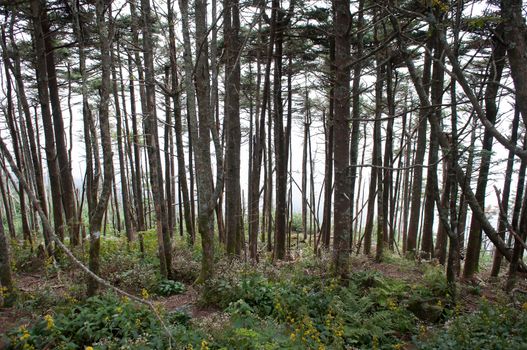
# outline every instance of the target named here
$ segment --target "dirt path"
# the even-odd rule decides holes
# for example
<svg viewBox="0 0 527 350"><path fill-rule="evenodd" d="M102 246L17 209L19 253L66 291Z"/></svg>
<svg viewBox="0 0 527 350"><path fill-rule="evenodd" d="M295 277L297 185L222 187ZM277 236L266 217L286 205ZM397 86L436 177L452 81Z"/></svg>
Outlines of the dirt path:
<svg viewBox="0 0 527 350"><path fill-rule="evenodd" d="M192 286L188 286L184 293L163 298L158 300L164 307L168 311L181 311L186 312L194 319L199 319L208 317L220 311L216 308L208 307L203 307L198 304L199 294Z"/></svg>

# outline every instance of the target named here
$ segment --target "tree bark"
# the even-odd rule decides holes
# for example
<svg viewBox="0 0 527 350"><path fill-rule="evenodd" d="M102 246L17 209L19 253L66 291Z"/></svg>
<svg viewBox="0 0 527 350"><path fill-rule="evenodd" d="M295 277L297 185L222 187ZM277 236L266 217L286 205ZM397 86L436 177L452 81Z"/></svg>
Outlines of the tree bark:
<svg viewBox="0 0 527 350"><path fill-rule="evenodd" d="M349 254L350 210L350 189L351 185L349 164L350 158L349 150L350 132L349 122L350 116L350 69L344 66L344 62L350 58L350 36L349 31L351 19L349 8L349 0L334 0L335 69L335 86L334 145L335 192L334 199L334 231L333 262L336 275L343 280L347 279L349 274Z"/></svg>
<svg viewBox="0 0 527 350"><path fill-rule="evenodd" d="M226 148L225 155L225 228L227 253L232 256L239 256L241 252L241 200L240 177L240 156L241 138L240 115L240 61L239 57L241 46L239 34L240 25L239 4L237 0L224 0L224 7L223 11L224 19L224 35L225 47L224 51L225 67L225 93L224 108Z"/></svg>
<svg viewBox="0 0 527 350"><path fill-rule="evenodd" d="M493 39L493 49L489 64L490 68L489 79L485 93L485 104L486 108L485 112L487 120L494 124L497 116L497 106L496 101L505 61L506 47L496 38ZM473 216L471 222L468 241L467 245L466 256L463 273L463 277L467 279L472 278L479 268L479 259L481 248L482 231L480 222ZM476 197L481 207L484 208L487 183L490 166L493 136L489 130L485 128L482 144L482 150L480 166L476 190Z"/></svg>
<svg viewBox="0 0 527 350"><path fill-rule="evenodd" d="M65 129L62 114L57 76L53 43L53 34L50 30L50 25L46 7L45 5L41 7L41 20L42 32L46 56L47 82L49 90L49 98L51 106L56 147L56 153L59 167L62 199L65 216L69 231L70 243L73 247L79 244L79 226L77 221L75 191L75 187L71 171L71 167L66 142Z"/></svg>
<svg viewBox="0 0 527 350"><path fill-rule="evenodd" d="M41 110L41 114L44 131L46 156L51 188L51 194L53 206L53 212L55 231L62 240L64 239L64 232L62 210L62 202L61 198L62 194L60 179L60 173L55 145L55 137L53 131L51 112L49 105L50 100L48 89L47 56L44 41L44 34L42 28L42 21L43 11L40 0L31 0L31 8L32 22L34 33L34 42L35 54L37 59L35 68L37 80L38 97Z"/></svg>
<svg viewBox="0 0 527 350"><path fill-rule="evenodd" d="M141 8L143 39L143 49L146 96L146 105L147 109L143 111L144 119L144 125L150 171L150 182L156 219L156 226L161 273L164 278L171 278L172 252L171 238L168 231L167 214L163 189L164 180L163 180L159 142L156 109L155 86L154 58L152 33L150 28L152 19L151 17L150 0L141 0Z"/></svg>

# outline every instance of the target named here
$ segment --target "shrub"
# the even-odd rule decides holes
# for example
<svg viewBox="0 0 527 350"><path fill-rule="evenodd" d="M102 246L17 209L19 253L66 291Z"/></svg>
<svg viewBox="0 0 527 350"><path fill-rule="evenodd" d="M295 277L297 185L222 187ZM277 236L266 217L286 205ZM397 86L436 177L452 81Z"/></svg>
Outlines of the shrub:
<svg viewBox="0 0 527 350"><path fill-rule="evenodd" d="M104 349L114 349L126 346L137 349L142 348L165 349L167 344L167 335L157 316L145 306L140 306L125 299L121 299L112 294L89 298L85 303L74 306L63 314L54 316L47 315L30 329L21 327L10 334L11 340L10 349L40 349L44 348L77 349L92 346ZM171 330L176 330L178 325L184 324L188 319L179 313L167 316L167 319L178 324L169 324Z"/></svg>
<svg viewBox="0 0 527 350"><path fill-rule="evenodd" d="M484 301L477 312L461 316L453 320L447 329L441 330L426 339L419 339L415 341L416 345L421 349L468 349L527 349L527 304L524 310L518 310L507 306L499 305L493 305Z"/></svg>
<svg viewBox="0 0 527 350"><path fill-rule="evenodd" d="M184 292L185 288L184 284L180 282L171 280L162 280L159 284L157 290L158 295L168 296L176 294L180 294Z"/></svg>

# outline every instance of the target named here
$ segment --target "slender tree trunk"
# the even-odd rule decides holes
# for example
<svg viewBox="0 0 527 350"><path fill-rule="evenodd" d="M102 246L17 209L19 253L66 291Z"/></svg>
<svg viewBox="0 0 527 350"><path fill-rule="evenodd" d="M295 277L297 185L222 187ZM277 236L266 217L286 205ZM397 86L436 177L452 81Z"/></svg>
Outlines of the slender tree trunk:
<svg viewBox="0 0 527 350"><path fill-rule="evenodd" d="M214 222L213 216L215 207L213 190L210 147L213 124L210 101L210 76L208 58L207 21L207 4L205 0L195 0L196 49L198 53L194 78L196 86L196 95L198 103L199 124L195 114L190 116L190 122L191 137L196 143L194 150L196 172L201 175L197 177L198 197L198 229L201 236L203 255L201 269L197 282L203 283L209 280L213 275L214 234L213 230ZM183 19L183 26L188 30L188 7L187 0L179 0ZM190 51L185 49L186 65L187 74L193 70L190 59ZM221 188L222 184L216 183L217 189ZM189 75L186 79L192 78Z"/></svg>
<svg viewBox="0 0 527 350"><path fill-rule="evenodd" d="M145 132L149 165L150 167L150 182L155 213L161 273L164 278L171 278L172 250L171 239L167 219L167 211L163 189L164 180L163 180L159 142L156 109L155 86L155 79L152 35L150 30L151 20L150 0L141 0L141 8L143 36L143 51L145 67L146 105L147 109L143 111Z"/></svg>
<svg viewBox="0 0 527 350"><path fill-rule="evenodd" d="M173 208L174 208L174 203L172 185L172 179L176 175L172 173L172 154L171 150L172 130L172 119L171 100L169 94L165 92L165 114L164 137L164 162L165 170L165 195L166 199L165 201L167 221L167 229L171 238L174 232L174 220L175 220ZM165 68L165 86L171 90L176 89L169 85L170 77L170 66L166 65Z"/></svg>
<svg viewBox="0 0 527 350"><path fill-rule="evenodd" d="M137 229L143 232L146 228L144 214L143 194L142 185L141 156L139 135L137 118L134 76L133 71L131 55L128 52L129 81L130 103L131 110L132 132L133 149L134 153L135 179L133 179L133 187L132 187L134 195L135 210L137 219Z"/></svg>
<svg viewBox="0 0 527 350"><path fill-rule="evenodd" d="M485 93L486 118L494 125L497 114L497 106L496 101L505 61L506 48L500 40L494 38L493 42L494 46L491 58L489 63L490 67L490 72L489 81ZM471 222L467 247L465 263L463 273L463 278L470 279L478 270L481 247L482 234L481 223L473 216ZM481 156L480 169L476 190L476 197L481 207L484 207L487 183L490 165L493 137L489 130L485 129L483 140L483 151Z"/></svg>
<svg viewBox="0 0 527 350"><path fill-rule="evenodd" d="M349 31L351 19L349 8L349 0L335 0L334 4L335 66L335 76L334 85L335 92L334 137L334 162L335 178L334 213L334 243L333 250L334 254L333 261L336 275L343 280L348 279L349 269L350 207L351 199L349 195L351 186L349 165L350 157L349 137L350 133L349 123L350 115L350 70L342 63L350 58L350 36Z"/></svg>
<svg viewBox="0 0 527 350"><path fill-rule="evenodd" d="M335 95L334 84L331 84L329 91L329 111L324 125L325 143L325 159L324 198L323 217L321 237L322 243L322 247L325 249L329 249L330 245L331 227L332 219L331 215L332 207L333 181L333 168L334 164L333 160L334 144L334 131ZM335 62L335 36L330 36L330 61ZM334 75L335 67L331 64L330 71L333 76ZM315 242L315 248L317 245Z"/></svg>
<svg viewBox="0 0 527 350"><path fill-rule="evenodd" d="M274 106L273 110L274 134L274 149L276 165L275 213L275 232L274 259L281 260L285 258L286 213L287 209L286 205L287 185L287 158L283 121L282 84L281 85L282 74L283 39L286 26L283 18L278 18L276 23L272 24L276 26L275 50L274 55L273 100ZM280 4L278 0L273 0L272 5L273 7L279 8Z"/></svg>
<svg viewBox="0 0 527 350"><path fill-rule="evenodd" d="M304 118L303 139L302 168L301 190L302 200L302 225L303 237L304 241L307 240L307 217L308 213L307 208L307 161L308 141L309 129L310 126L308 121L309 97L309 93L306 85L304 104L305 112Z"/></svg>
<svg viewBox="0 0 527 350"><path fill-rule="evenodd" d="M241 47L241 42L239 36L240 23L239 10L239 4L237 0L224 0L224 7L223 11L224 19L224 31L225 49L224 54L225 62L225 134L226 140L225 163L225 213L226 223L225 228L227 253L233 256L239 256L241 252L241 209L240 168L241 129L240 124L240 61L238 57Z"/></svg>
<svg viewBox="0 0 527 350"><path fill-rule="evenodd" d="M407 237L407 243L406 248L408 252L415 255L415 250L417 246L417 240L419 225L421 206L423 163L426 149L427 115L431 112L423 107L421 107L419 115L418 125L418 131L416 151L414 162L413 176L411 193L411 204L409 225ZM426 44L428 49L425 54L424 68L422 77L423 85L427 92L430 82L431 63L432 61L429 52L431 48L430 41Z"/></svg>
<svg viewBox="0 0 527 350"><path fill-rule="evenodd" d="M14 98L12 92L12 79L8 68L7 59L7 53L4 49L2 53L5 71L7 105L6 118L11 137L14 154L18 168L23 172L25 171L25 160L22 151L20 137L16 125L13 102ZM24 241L29 243L32 250L32 242L26 207L25 197L23 189L20 185L18 190L19 198L19 204L20 216L22 224L22 230ZM2 39L5 44L5 29L2 28Z"/></svg>
<svg viewBox="0 0 527 350"><path fill-rule="evenodd" d="M383 172L381 169L382 165L382 148L381 121L383 105L383 83L386 73L384 65L381 63L384 59L383 53L379 52L376 56L376 63L377 77L375 85L375 116L373 138L372 170L376 167L375 175L377 178L377 186L374 188L369 188L378 193L377 194L377 236L375 260L377 262L381 262L382 260L384 245L384 237L387 233L385 225L384 207ZM374 37L374 41L378 42L378 29L376 25ZM378 17L378 12L376 12L374 18Z"/></svg>
<svg viewBox="0 0 527 350"><path fill-rule="evenodd" d="M260 105L260 94L259 92L261 79L260 74L261 70L260 65L260 50L258 50L257 57L257 70L256 115L260 119L255 121L256 129L254 141L254 145L250 154L251 161L250 177L248 199L249 250L252 261L258 261L258 256L257 245L259 228L260 196L260 178L262 166L262 157L264 153L265 137L265 116L270 87L270 69L275 36L274 27L271 27L271 31L269 35L269 44L267 48L267 61L264 82L264 88L261 106ZM262 220L265 220L266 203L264 199ZM262 225L262 237L265 238L265 225ZM272 17L271 22L274 21L276 11L272 11ZM266 179L264 174L264 182L265 194L267 190L265 185ZM263 7L261 11L266 11ZM261 29L261 23L258 28Z"/></svg>
<svg viewBox="0 0 527 350"><path fill-rule="evenodd" d="M122 120L117 82L116 62L114 54L112 49L111 59L112 63L113 91L115 111L117 134L117 141L119 162L120 178L121 185L120 187L122 199L123 210L126 235L129 242L133 241L135 238L135 229L132 217L128 188L128 183L125 166L125 152L123 149L123 143L125 143L125 137L123 136L122 125ZM121 64L118 61L117 64Z"/></svg>
<svg viewBox="0 0 527 350"><path fill-rule="evenodd" d="M173 99L174 121L174 131L176 139L176 143L178 170L178 181L181 188L180 207L183 200L183 208L186 231L190 238L189 241L193 243L195 235L194 223L191 213L192 208L189 197L189 192L186 171L185 157L183 141L182 119L181 112L179 90L179 85L177 67L176 42L174 16L171 1L168 1L169 33L170 41L169 45L170 49L170 59L172 86L174 93ZM192 157L191 152L189 157Z"/></svg>
<svg viewBox="0 0 527 350"><path fill-rule="evenodd" d="M100 267L99 255L100 249L100 241L102 221L107 209L108 202L111 195L113 175L113 157L111 143L111 139L109 117L109 113L111 61L110 52L109 31L105 15L107 8L107 4L106 0L98 0L96 3L96 12L97 26L100 45L101 63L101 80L99 114L99 122L101 137L101 143L103 151L103 160L104 176L102 189L99 200L95 203L92 203L93 212L90 212L90 238L89 261L89 267L92 272L98 275ZM92 296L96 294L99 286L98 281L93 278L89 277L87 284L87 292L88 296ZM97 188L90 188L89 191L97 192Z"/></svg>
<svg viewBox="0 0 527 350"><path fill-rule="evenodd" d="M357 195L355 194L355 190L357 175L357 168L358 154L360 135L360 114L361 112L360 89L362 65L362 61L360 59L353 68L352 99L352 122L350 154L350 211L350 230L353 226L353 220L357 220L356 218L358 210L358 202L354 207L354 197L358 199L358 195L360 192L360 179L359 182L359 187ZM363 54L363 39L364 17L364 0L359 0L358 7L358 20L357 33L355 38L356 42L356 57L360 58ZM355 236L360 236L355 227L350 233L350 251L352 250L353 240Z"/></svg>
<svg viewBox="0 0 527 350"><path fill-rule="evenodd" d="M505 172L505 176L502 193L501 204L500 206L504 212L501 212L497 230L501 237L505 240L505 233L507 229L507 217L509 205L509 201L514 163L514 155L512 151L509 151L509 155L507 160L507 164ZM496 249L494 253L493 263L491 271L491 277L497 277L499 274L503 257L501 253ZM518 130L520 115L519 109L516 108L512 124L512 129L511 141L515 146L518 136Z"/></svg>
<svg viewBox="0 0 527 350"><path fill-rule="evenodd" d="M66 142L65 129L62 114L54 53L53 40L53 35L50 30L50 25L46 7L43 5L41 16L42 34L44 38L44 43L46 55L47 82L48 84L54 131L56 146L56 153L60 172L61 194L65 216L68 226L71 246L75 246L79 244L79 229L77 221L75 191L75 187L72 175Z"/></svg>
<svg viewBox="0 0 527 350"><path fill-rule="evenodd" d="M3 289L2 294L3 298L1 306L6 307L11 307L16 299L15 288L12 275L11 267L11 263L8 240L6 235L5 235L1 210L0 211L0 285Z"/></svg>
<svg viewBox="0 0 527 350"><path fill-rule="evenodd" d="M384 223L383 228L384 236L384 242L389 245L390 250L393 250L393 240L394 232L393 228L396 215L392 206L395 202L391 196L393 183L393 171L392 169L394 161L393 156L394 120L395 114L395 93L393 77L394 72L392 63L391 61L386 64L386 99L388 115L390 118L387 123L386 129L385 148L384 158L383 162L385 169L383 172L384 176L383 183L383 206L382 210Z"/></svg>
<svg viewBox="0 0 527 350"><path fill-rule="evenodd" d="M29 104L27 98L24 84L21 72L20 55L14 37L13 28L11 25L9 34L10 40L10 44L12 48L11 53L12 61L8 60L7 64L12 72L16 83L17 98L24 114L27 131L27 137L29 141L31 163L33 167L36 191L42 207L43 212L48 216L47 202L43 176L43 171L40 159L40 148L37 146L35 132L31 120L32 118ZM47 232L43 224L44 242L49 256L53 255L53 248L51 244L50 232ZM7 43L3 40L3 50L7 50Z"/></svg>
<svg viewBox="0 0 527 350"><path fill-rule="evenodd" d="M439 195L437 172L438 170L437 164L439 160L438 156L439 150L439 146L436 133L431 132L430 137L429 157L428 164L425 204L423 237L421 246L421 250L431 259L434 253L433 244L433 230L435 213L434 211L435 197ZM432 34L434 38L433 46L434 50L433 55L434 59L431 86L431 101L434 109L429 112L434 113L439 120L441 116L441 107L442 101L444 76L443 63L443 47L439 37L438 29L434 29ZM441 14L436 13L436 17L441 21Z"/></svg>
<svg viewBox="0 0 527 350"><path fill-rule="evenodd" d="M41 24L43 13L40 0L31 0L31 10L34 33L34 44L36 59L36 71L38 95L45 138L45 147L47 163L50 181L53 206L53 212L55 231L59 238L64 239L64 232L62 210L62 202L61 198L62 194L60 180L60 174L55 145L55 137L53 131L51 112L49 105L48 79L46 58L47 60L46 50L44 42L44 35Z"/></svg>

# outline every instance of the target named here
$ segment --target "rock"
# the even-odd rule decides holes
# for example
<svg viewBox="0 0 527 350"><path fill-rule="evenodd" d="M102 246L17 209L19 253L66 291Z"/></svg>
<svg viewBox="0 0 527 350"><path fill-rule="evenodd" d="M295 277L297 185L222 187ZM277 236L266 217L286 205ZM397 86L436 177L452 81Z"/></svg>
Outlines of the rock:
<svg viewBox="0 0 527 350"><path fill-rule="evenodd" d="M407 308L418 318L423 321L428 322L435 323L439 322L443 313L443 306L437 302L440 300L432 300L414 299L409 301Z"/></svg>

